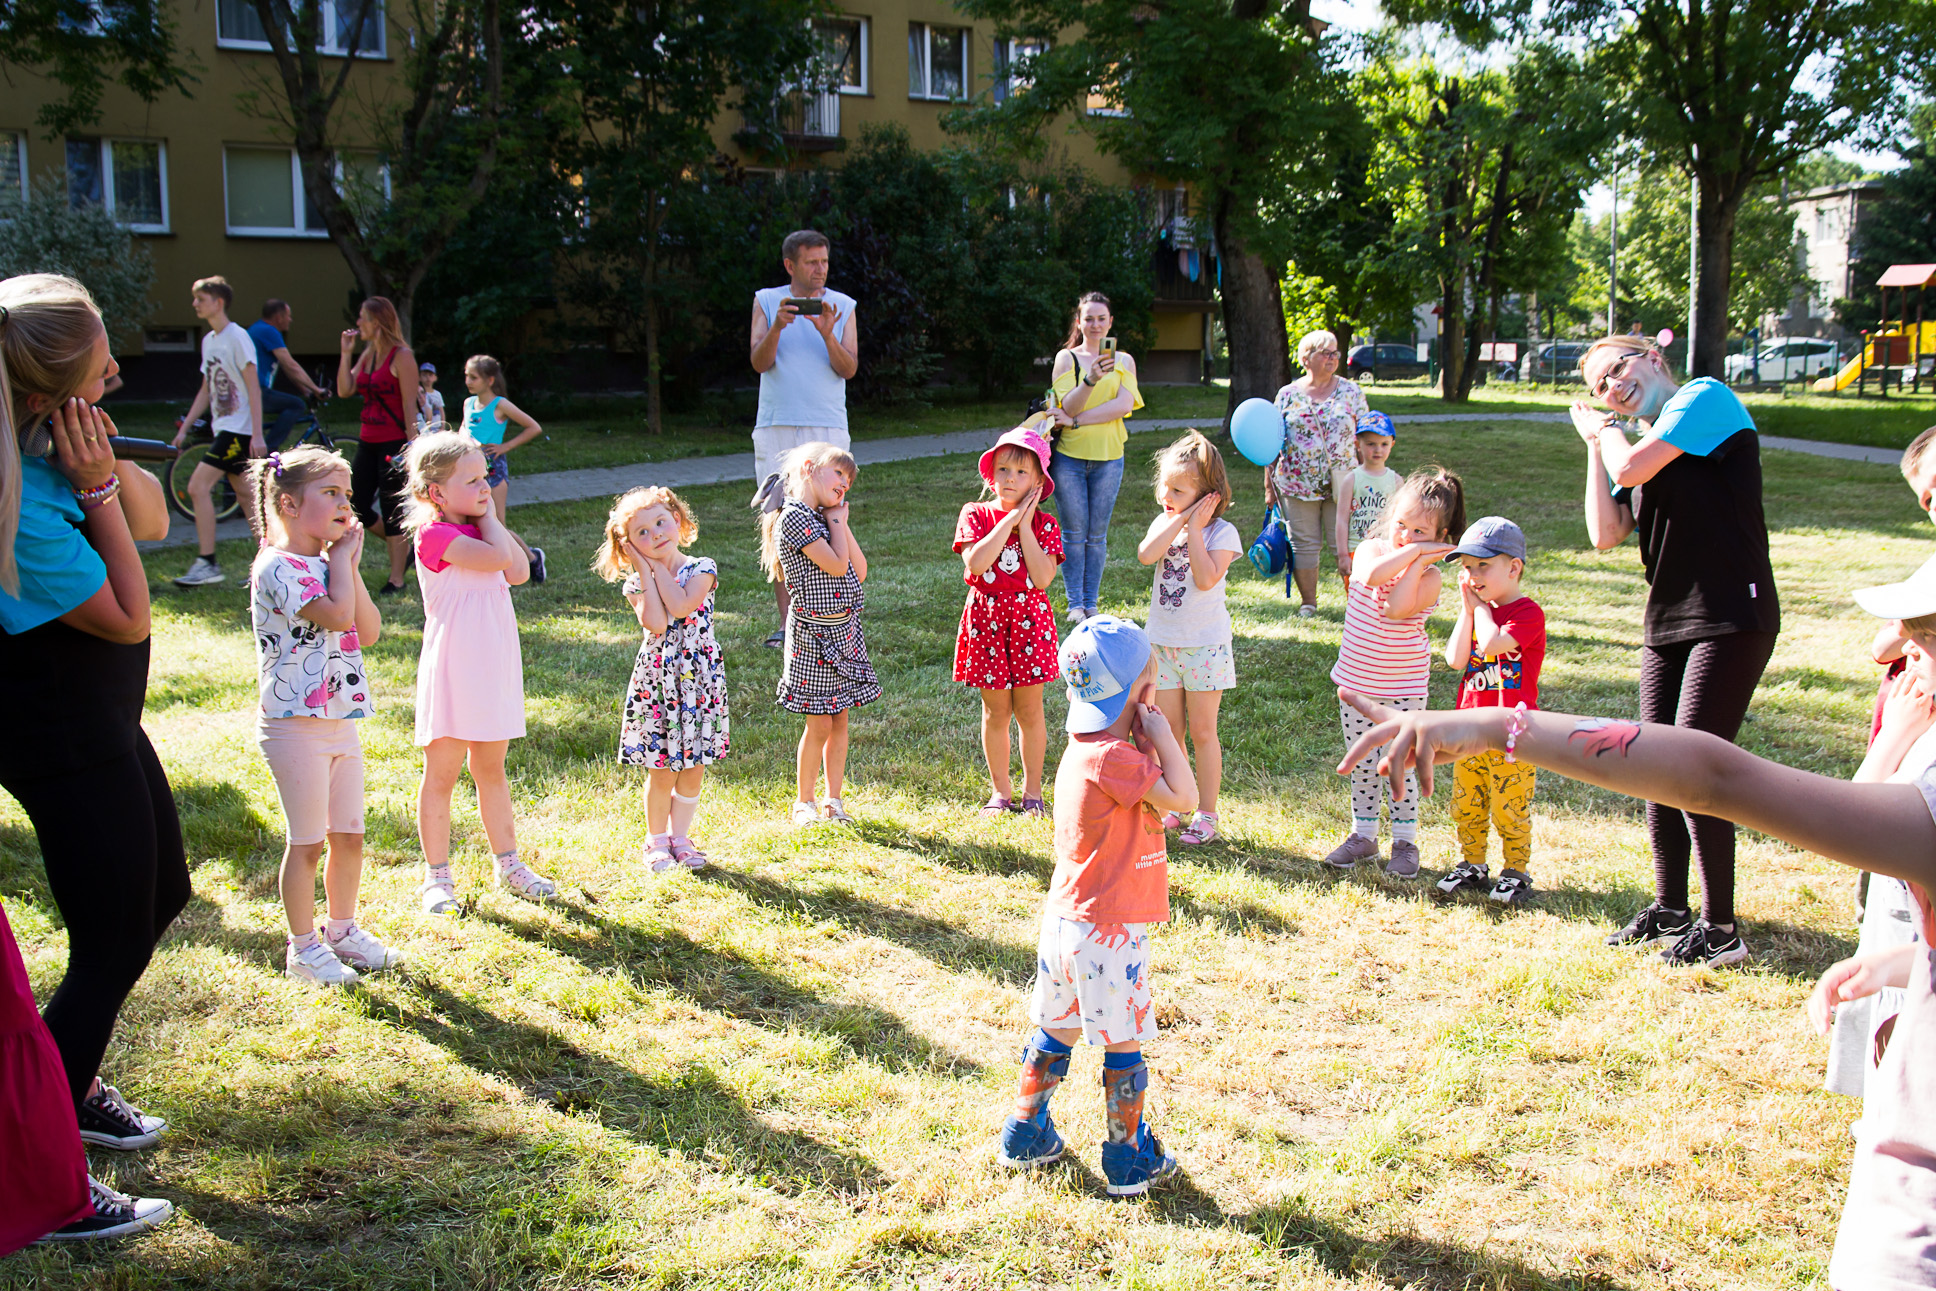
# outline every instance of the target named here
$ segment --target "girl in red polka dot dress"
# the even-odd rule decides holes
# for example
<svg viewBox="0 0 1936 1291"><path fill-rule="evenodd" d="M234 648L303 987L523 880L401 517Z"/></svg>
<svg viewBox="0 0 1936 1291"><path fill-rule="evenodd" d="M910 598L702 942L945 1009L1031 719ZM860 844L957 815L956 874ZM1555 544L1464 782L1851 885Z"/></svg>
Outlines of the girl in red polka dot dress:
<svg viewBox="0 0 1936 1291"><path fill-rule="evenodd" d="M980 459L980 472L994 500L967 504L960 513L952 547L962 555L969 592L958 631L953 679L979 688L982 700L982 740L993 791L981 813L996 818L1012 811L1046 817L1042 786L1048 734L1043 708L1043 685L1058 674L1054 613L1045 593L1065 555L1058 523L1038 506L1054 489L1047 472L1052 449L1032 422L1005 433ZM1010 721L1020 729L1024 778L1023 796L1016 802L1010 772Z"/></svg>

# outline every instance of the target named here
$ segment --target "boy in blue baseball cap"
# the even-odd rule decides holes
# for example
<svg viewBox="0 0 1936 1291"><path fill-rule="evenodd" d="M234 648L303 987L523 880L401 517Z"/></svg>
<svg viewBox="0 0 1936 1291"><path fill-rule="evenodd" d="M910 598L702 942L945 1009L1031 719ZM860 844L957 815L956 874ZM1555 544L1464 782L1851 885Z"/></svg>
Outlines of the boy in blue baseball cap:
<svg viewBox="0 0 1936 1291"><path fill-rule="evenodd" d="M1349 582L1352 566L1352 555L1382 520L1403 479L1387 465L1395 444L1395 426L1389 414L1371 410L1356 418L1355 449L1359 465L1342 480L1334 540L1341 579Z"/></svg>
<svg viewBox="0 0 1936 1291"><path fill-rule="evenodd" d="M1108 1123L1101 1163L1110 1195L1134 1197L1177 1167L1141 1117L1149 1077L1141 1043L1156 1034L1150 991L1147 925L1169 919L1166 848L1161 812L1190 813L1198 803L1194 775L1173 731L1154 704L1156 670L1153 649L1140 626L1115 616L1095 614L1074 627L1059 650L1060 671L1068 689L1068 744L1057 771L1054 805L1056 863L1044 908L1032 1011L1037 1028L1024 1049L1015 1108L1002 1129L998 1160L1015 1169L1050 1164L1065 1148L1049 1116L1048 1100L1067 1073L1073 1044L1079 1039L1105 1048L1103 1079Z"/></svg>

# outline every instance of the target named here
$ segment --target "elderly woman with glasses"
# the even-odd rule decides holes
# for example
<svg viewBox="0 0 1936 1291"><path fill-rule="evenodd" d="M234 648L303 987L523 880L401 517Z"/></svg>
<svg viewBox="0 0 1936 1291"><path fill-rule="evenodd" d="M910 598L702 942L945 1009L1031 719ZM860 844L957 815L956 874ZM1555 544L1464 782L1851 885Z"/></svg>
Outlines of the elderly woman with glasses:
<svg viewBox="0 0 1936 1291"><path fill-rule="evenodd" d="M1289 529L1295 581L1301 595L1301 617L1315 616L1322 539L1327 534L1335 546L1335 522L1343 490L1356 463L1354 452L1357 418L1369 409L1359 385L1338 375L1340 351L1336 336L1322 329L1306 334L1298 344L1297 359L1306 374L1280 389L1274 403L1284 422L1284 449L1265 474L1265 504L1275 505ZM1333 552L1339 559L1348 559L1349 552Z"/></svg>
<svg viewBox="0 0 1936 1291"><path fill-rule="evenodd" d="M1644 611L1639 687L1642 720L1705 731L1733 741L1775 644L1781 621L1763 510L1758 436L1749 411L1725 384L1708 377L1677 385L1658 349L1646 338L1619 335L1594 342L1581 361L1588 392L1601 408L1578 401L1571 418L1586 447L1585 518L1594 547L1608 550L1636 533L1649 589ZM1700 815L1649 802L1645 810L1655 870L1655 900L1607 940L1613 945L1670 941L1660 958L1670 964L1719 966L1739 962L1749 952L1734 923L1735 826L1719 816ZM1688 897L1690 858L1700 871L1703 894L1701 918L1693 918ZM1623 420L1635 421L1639 439L1629 442Z"/></svg>

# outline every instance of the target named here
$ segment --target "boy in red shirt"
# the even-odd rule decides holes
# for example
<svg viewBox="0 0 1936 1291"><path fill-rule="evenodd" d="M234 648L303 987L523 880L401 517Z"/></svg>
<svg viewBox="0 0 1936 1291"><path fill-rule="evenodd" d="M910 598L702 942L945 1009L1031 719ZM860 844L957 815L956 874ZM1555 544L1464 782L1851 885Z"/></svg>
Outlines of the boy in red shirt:
<svg viewBox="0 0 1936 1291"><path fill-rule="evenodd" d="M1067 1073L1073 1044L1078 1038L1103 1046L1107 1134L1101 1160L1110 1195L1138 1196L1177 1167L1141 1118L1149 1072L1140 1054L1143 1040L1156 1034L1149 988L1147 924L1169 919L1166 848L1160 813L1194 811L1198 792L1188 759L1154 701L1156 672L1153 651L1141 627L1110 615L1092 615L1071 631L1059 650L1060 671L1068 689L1067 729L1072 736L1059 765L1054 802L1056 863L1044 909L1032 1013L1038 1028L1025 1046L1015 1107L1002 1130L999 1161L1013 1169L1055 1162L1065 1147L1049 1116L1048 1100Z"/></svg>
<svg viewBox="0 0 1936 1291"><path fill-rule="evenodd" d="M1535 710L1546 639L1544 612L1520 587L1526 553L1524 533L1512 521L1492 515L1470 525L1449 557L1460 560L1461 609L1444 654L1448 665L1464 672L1456 707L1462 709L1491 706ZM1533 893L1529 869L1535 770L1502 754L1488 750L1460 760L1455 764L1455 789L1451 809L1464 858L1438 884L1439 893L1451 897L1463 888L1490 889L1490 900L1509 906L1522 903ZM1501 838L1504 865L1497 886L1491 885L1486 861L1488 816Z"/></svg>

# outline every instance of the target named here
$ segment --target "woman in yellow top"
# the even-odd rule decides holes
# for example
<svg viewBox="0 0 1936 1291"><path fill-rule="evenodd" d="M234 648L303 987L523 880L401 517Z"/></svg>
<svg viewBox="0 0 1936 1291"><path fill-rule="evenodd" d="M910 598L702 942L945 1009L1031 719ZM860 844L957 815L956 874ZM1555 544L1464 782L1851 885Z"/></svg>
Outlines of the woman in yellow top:
<svg viewBox="0 0 1936 1291"><path fill-rule="evenodd" d="M1050 411L1059 428L1050 469L1065 551L1064 576L1071 624L1097 613L1108 528L1123 476L1127 415L1143 406L1132 356L1102 347L1113 323L1108 298L1092 291L1079 300L1070 334L1056 358L1051 382L1058 406Z"/></svg>

